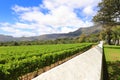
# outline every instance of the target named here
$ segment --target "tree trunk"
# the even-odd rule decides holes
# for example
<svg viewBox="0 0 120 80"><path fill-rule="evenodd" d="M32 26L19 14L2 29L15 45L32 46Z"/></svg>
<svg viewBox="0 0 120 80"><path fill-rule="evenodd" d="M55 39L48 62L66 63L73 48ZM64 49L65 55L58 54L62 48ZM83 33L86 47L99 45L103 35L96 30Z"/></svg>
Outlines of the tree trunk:
<svg viewBox="0 0 120 80"><path fill-rule="evenodd" d="M110 34L106 34L108 35L107 40L107 42L110 46L111 44L111 38Z"/></svg>
<svg viewBox="0 0 120 80"><path fill-rule="evenodd" d="M119 40L119 46L120 44L120 38Z"/></svg>
<svg viewBox="0 0 120 80"><path fill-rule="evenodd" d="M107 40L107 44L110 45L111 45L111 38L112 40L111 34L112 30L111 32L111 26L107 26L105 25L104 27L105 31L107 38L106 36Z"/></svg>
<svg viewBox="0 0 120 80"><path fill-rule="evenodd" d="M117 45L118 44L118 40L116 39L115 41L115 45Z"/></svg>

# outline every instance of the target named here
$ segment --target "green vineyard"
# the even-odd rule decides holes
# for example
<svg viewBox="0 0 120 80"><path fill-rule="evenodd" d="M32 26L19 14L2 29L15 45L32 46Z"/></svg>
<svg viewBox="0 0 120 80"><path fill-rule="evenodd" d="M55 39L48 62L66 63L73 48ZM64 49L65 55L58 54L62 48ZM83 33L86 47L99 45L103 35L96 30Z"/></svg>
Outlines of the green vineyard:
<svg viewBox="0 0 120 80"><path fill-rule="evenodd" d="M25 46L14 46L0 47L0 80L17 80L18 78L19 77L26 74L37 70L46 66L50 66L49 65L61 60L62 60L79 52L82 51L89 49L92 45L92 44L87 43L84 43L80 44L64 44L48 45L41 45Z"/></svg>

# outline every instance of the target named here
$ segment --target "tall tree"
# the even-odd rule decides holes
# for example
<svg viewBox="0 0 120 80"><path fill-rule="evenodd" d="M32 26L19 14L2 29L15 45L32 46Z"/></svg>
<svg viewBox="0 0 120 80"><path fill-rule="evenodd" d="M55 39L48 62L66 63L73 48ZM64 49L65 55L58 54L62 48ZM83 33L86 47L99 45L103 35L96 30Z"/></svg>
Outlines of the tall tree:
<svg viewBox="0 0 120 80"><path fill-rule="evenodd" d="M113 35L113 39L115 43L113 44L118 45L120 44L120 26L117 26L112 28Z"/></svg>
<svg viewBox="0 0 120 80"><path fill-rule="evenodd" d="M120 9L119 4L120 6L120 0L101 0L103 1L99 3L98 6L99 9L97 14L93 17L93 21L96 23L102 24L104 29L106 32L107 36L107 40L108 44L111 44L110 40L111 42L111 29L112 27L120 24Z"/></svg>

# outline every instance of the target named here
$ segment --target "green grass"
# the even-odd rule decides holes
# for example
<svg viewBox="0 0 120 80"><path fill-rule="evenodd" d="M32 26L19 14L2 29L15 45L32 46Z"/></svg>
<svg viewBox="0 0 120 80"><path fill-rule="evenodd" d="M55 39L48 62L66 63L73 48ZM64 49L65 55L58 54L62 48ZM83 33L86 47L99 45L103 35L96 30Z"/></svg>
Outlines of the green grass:
<svg viewBox="0 0 120 80"><path fill-rule="evenodd" d="M106 49L104 49L107 62L108 61L113 61L111 62L120 61L120 46L107 46L109 45L103 47Z"/></svg>
<svg viewBox="0 0 120 80"><path fill-rule="evenodd" d="M120 46L111 46L105 45L104 47L105 55L107 63L108 68L108 72L110 80L120 80Z"/></svg>

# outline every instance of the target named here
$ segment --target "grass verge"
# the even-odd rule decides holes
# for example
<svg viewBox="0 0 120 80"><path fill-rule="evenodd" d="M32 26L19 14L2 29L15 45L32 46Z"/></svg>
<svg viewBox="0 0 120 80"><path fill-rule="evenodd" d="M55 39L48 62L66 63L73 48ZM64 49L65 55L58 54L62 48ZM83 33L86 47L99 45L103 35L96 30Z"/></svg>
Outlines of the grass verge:
<svg viewBox="0 0 120 80"><path fill-rule="evenodd" d="M108 71L109 79L112 80L120 80L120 46L113 46L105 45L104 48L106 60L107 61Z"/></svg>

